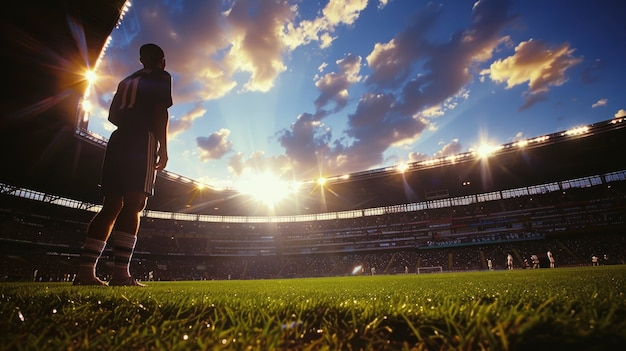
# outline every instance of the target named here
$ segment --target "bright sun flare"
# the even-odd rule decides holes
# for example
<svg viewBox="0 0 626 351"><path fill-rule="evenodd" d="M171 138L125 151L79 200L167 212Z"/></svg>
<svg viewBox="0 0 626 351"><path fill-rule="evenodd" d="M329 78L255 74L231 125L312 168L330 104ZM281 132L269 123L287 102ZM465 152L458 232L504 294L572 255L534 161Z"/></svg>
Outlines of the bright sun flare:
<svg viewBox="0 0 626 351"><path fill-rule="evenodd" d="M286 182L271 174L265 173L251 176L246 180L241 182L238 187L241 192L250 195L259 201L270 207L272 207L288 195L296 190L293 184Z"/></svg>
<svg viewBox="0 0 626 351"><path fill-rule="evenodd" d="M87 70L84 75L85 78L90 85L94 85L98 78L98 77L96 72L92 70Z"/></svg>

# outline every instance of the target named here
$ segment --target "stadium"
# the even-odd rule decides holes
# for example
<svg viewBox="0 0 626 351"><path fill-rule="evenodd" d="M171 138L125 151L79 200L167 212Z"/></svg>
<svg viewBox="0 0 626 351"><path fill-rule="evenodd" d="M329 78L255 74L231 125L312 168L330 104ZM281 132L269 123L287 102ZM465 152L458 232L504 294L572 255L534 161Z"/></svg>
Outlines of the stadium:
<svg viewBox="0 0 626 351"><path fill-rule="evenodd" d="M390 167L313 180L301 183L298 190L270 208L262 205L252 197L229 189L217 189L164 170L158 175L157 188L145 212L136 258L157 262L161 269L170 268L162 279L181 279L187 277L223 278L210 272L227 272L220 265L240 265L227 273L232 277L259 278L289 276L319 276L347 274L355 265L376 266L378 272L396 273L428 266L440 266L445 270L485 270L487 258L500 265L511 247L516 247L516 263L519 267L533 253L544 258L547 247L557 250L560 265L589 264L591 255L605 255L615 262L623 262L623 250L609 251L574 242L609 235L610 240L594 240L599 244L623 239L624 219L623 195L626 161L623 156L626 121L616 118L601 123L502 145L483 155L471 152ZM68 83L67 70L46 70L23 59L25 48L16 40L11 63L14 92L37 90L7 99L2 130L2 197L4 254L13 254L12 244L43 254L46 259L71 264L62 271L46 272L39 267L40 274L53 280L71 272L86 225L101 202L98 185L106 141L84 129L76 112L85 82ZM72 3L70 15L83 23L90 61L96 59L120 13L112 4L86 5ZM18 10L12 22L30 30L32 38L71 49L73 41L62 14L51 6L25 15L29 8ZM22 17L44 16L55 30L19 23ZM178 256L193 256L184 275L172 274ZM252 272L246 267L256 260L271 261L267 272ZM64 96L50 108L38 107L34 102L49 96ZM24 272L3 271L4 276L28 278L37 267L30 267ZM315 267L315 261L325 261L328 267ZM14 265L5 257L5 270ZM576 252L576 246L585 247L585 252ZM159 272L157 266L145 269ZM451 251L439 253L441 247Z"/></svg>
<svg viewBox="0 0 626 351"><path fill-rule="evenodd" d="M486 270L488 258L501 269L507 252L514 252L516 266L522 268L533 253L546 260L545 251L551 247L561 266L589 265L593 255L607 256L607 263L624 263L624 187L626 170L621 152L624 148L626 122L610 120L575 133L566 131L532 139L527 145L505 144L487 159L471 154L411 164L402 173L396 168L375 170L327 180L323 188L314 183L306 198L293 199L306 208L296 213L294 203L287 206L287 213L271 215L245 215L259 210L254 200L235 193L225 194L206 188L190 202L187 195L200 191L195 183L170 174L161 174L155 198L145 211L135 258L137 274L145 279L152 270L156 279L175 280L220 279L248 279L348 275L356 265L387 274L415 272L424 267L440 267L445 271ZM74 270L86 227L98 206L97 201L69 196L60 190L56 181L49 182L49 188L15 182L3 182L3 227L4 275L8 279L29 279L36 269L40 279L63 280ZM94 153L83 157L91 161L102 157L103 148L94 148L89 138L76 137L75 141L83 151L91 146ZM405 189L407 185L421 201L408 202ZM219 208L222 215L205 211L204 202ZM322 204L333 211L311 213L311 209ZM488 183L481 164L488 161L490 170ZM331 188L334 198L322 195L325 188ZM205 199L219 198L219 205ZM20 251L25 257L14 257ZM34 253L40 258L33 262Z"/></svg>
<svg viewBox="0 0 626 351"><path fill-rule="evenodd" d="M498 146L485 155L473 152L303 182L298 191L268 209L255 199L231 189L218 189L168 171L159 172L155 192L144 211L133 263L133 275L147 281L244 280L418 274L437 272L476 272L489 270L488 262L493 261L493 270L506 270L506 254L512 253L516 270L530 268L528 262L533 254L539 257L541 267L547 267L546 250L553 250L559 268L591 266L593 256L600 256L600 265L622 265L626 259L626 157L626 119L614 118L599 123ZM49 70L26 59L41 41L67 50L72 58L86 55L90 63L95 60L117 20L122 2L50 1L41 6L24 5L5 15L4 25L22 29L22 37L10 42L6 57L11 90L3 103L0 187L1 253L1 281L6 282L70 282L78 266L78 259L88 223L100 206L98 183L106 142L81 127L76 111L85 83L65 73L77 62L66 60L67 69ZM83 24L87 53L77 52L72 34L67 27L66 12ZM30 45L23 45L23 38L31 39ZM107 267L103 267L103 278L107 279Z"/></svg>

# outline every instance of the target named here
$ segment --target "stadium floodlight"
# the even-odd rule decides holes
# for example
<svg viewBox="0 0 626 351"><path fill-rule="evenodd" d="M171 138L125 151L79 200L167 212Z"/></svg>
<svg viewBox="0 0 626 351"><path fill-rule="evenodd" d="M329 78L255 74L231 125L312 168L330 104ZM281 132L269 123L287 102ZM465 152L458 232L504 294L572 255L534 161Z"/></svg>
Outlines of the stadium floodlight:
<svg viewBox="0 0 626 351"><path fill-rule="evenodd" d="M84 98L81 102L81 108L83 112L89 113L93 111L93 104L90 100L86 100Z"/></svg>
<svg viewBox="0 0 626 351"><path fill-rule="evenodd" d="M400 173L404 173L405 172L409 169L409 165L406 163L402 163L396 166L396 170Z"/></svg>
<svg viewBox="0 0 626 351"><path fill-rule="evenodd" d="M564 135L571 136L575 136L584 134L588 132L589 130L590 129L586 126L580 126L582 127L578 127L570 129L564 132Z"/></svg>
<svg viewBox="0 0 626 351"><path fill-rule="evenodd" d="M489 157L498 151L503 147L501 146L495 146L488 144L481 144L477 149L473 150L478 157L482 159L488 158Z"/></svg>
<svg viewBox="0 0 626 351"><path fill-rule="evenodd" d="M127 0L122 7L119 18L118 17L118 22L116 23L116 27L118 28L122 22L122 21L126 14L132 6L132 2L131 0Z"/></svg>
<svg viewBox="0 0 626 351"><path fill-rule="evenodd" d="M323 186L327 181L327 178L321 177L316 180L318 181L316 181L319 186Z"/></svg>
<svg viewBox="0 0 626 351"><path fill-rule="evenodd" d="M95 71L93 70L89 70L88 68L84 74L84 76L87 82L92 85L93 84L96 82L98 77Z"/></svg>
<svg viewBox="0 0 626 351"><path fill-rule="evenodd" d="M94 101L90 98L95 84L98 78L97 74L94 70L86 69L83 75L84 78L87 83L87 86L82 98L79 102L79 109L85 113L82 116L83 122L87 122L89 118L89 114L94 111Z"/></svg>
<svg viewBox="0 0 626 351"><path fill-rule="evenodd" d="M457 155L452 155L448 156L444 159L450 163L455 163L457 159Z"/></svg>
<svg viewBox="0 0 626 351"><path fill-rule="evenodd" d="M529 142L527 141L529 140L523 139L525 140L520 140L514 143L513 145L520 148L523 148L527 146Z"/></svg>
<svg viewBox="0 0 626 351"><path fill-rule="evenodd" d="M435 164L436 162L436 160L431 158L431 159L424 160L419 163L423 166L431 166Z"/></svg>

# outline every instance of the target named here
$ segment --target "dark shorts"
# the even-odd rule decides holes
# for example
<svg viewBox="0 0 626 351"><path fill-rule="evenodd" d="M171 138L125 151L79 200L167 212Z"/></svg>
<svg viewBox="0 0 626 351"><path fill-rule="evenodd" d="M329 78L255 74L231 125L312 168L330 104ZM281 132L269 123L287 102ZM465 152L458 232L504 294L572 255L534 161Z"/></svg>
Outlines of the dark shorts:
<svg viewBox="0 0 626 351"><path fill-rule="evenodd" d="M108 143L105 155L102 171L101 188L103 196L112 195L124 195L131 192L142 192L150 196L154 194L154 187L156 176L155 166L157 157L157 143L153 133L147 131L143 132L132 131L128 132L120 131L119 129L113 132Z"/></svg>

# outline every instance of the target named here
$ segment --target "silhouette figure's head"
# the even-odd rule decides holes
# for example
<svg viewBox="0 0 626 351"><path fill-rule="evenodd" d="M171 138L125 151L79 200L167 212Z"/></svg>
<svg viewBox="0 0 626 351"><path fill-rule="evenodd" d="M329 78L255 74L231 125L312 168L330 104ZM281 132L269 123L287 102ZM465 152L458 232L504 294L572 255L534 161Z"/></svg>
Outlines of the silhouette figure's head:
<svg viewBox="0 0 626 351"><path fill-rule="evenodd" d="M149 43L141 46L140 51L140 62L147 68L158 68L165 69L165 55L163 50L159 46L155 44Z"/></svg>

